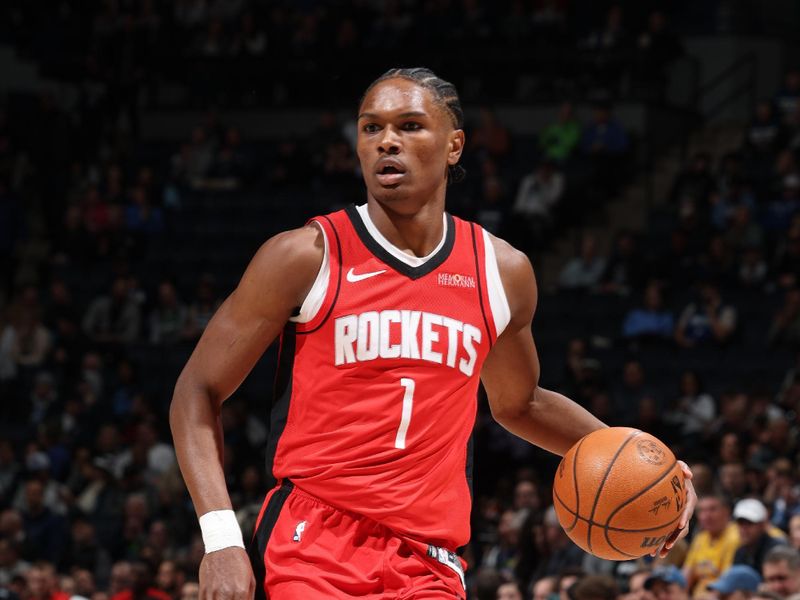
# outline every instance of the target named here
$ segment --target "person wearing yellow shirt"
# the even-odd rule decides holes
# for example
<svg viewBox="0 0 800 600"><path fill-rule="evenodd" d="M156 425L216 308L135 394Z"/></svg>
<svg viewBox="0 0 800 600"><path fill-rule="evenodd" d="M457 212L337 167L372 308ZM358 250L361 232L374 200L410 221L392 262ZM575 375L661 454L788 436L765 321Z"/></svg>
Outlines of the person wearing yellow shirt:
<svg viewBox="0 0 800 600"><path fill-rule="evenodd" d="M711 494L700 497L696 511L699 526L701 530L692 541L683 568L691 596L696 598L705 594L707 585L716 579L732 565L734 556L740 542L737 525L731 520L731 507L721 495Z"/></svg>

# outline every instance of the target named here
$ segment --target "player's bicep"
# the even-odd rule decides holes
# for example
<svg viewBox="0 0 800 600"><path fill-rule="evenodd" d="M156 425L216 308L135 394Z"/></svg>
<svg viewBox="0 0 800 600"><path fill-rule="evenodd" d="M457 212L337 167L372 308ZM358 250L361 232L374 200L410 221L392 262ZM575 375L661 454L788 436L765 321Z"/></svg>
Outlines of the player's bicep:
<svg viewBox="0 0 800 600"><path fill-rule="evenodd" d="M313 231L297 230L276 236L262 246L247 268L236 289L222 304L208 324L180 378L202 387L220 404L238 387L268 346L278 335L308 290L319 268L322 252L316 245Z"/></svg>
<svg viewBox="0 0 800 600"><path fill-rule="evenodd" d="M529 327L523 326L511 331L507 330L498 339L484 362L481 377L493 415L497 418L525 413L529 408L533 392L538 385L539 375L539 361L535 345Z"/></svg>
<svg viewBox="0 0 800 600"><path fill-rule="evenodd" d="M504 242L495 238L494 246L498 261L498 266L511 313L511 319L505 331L498 338L485 360L481 375L494 417L519 414L527 410L534 391L538 384L539 376L539 361L531 331L531 324L537 301L537 291L535 278L532 267L527 257Z"/></svg>

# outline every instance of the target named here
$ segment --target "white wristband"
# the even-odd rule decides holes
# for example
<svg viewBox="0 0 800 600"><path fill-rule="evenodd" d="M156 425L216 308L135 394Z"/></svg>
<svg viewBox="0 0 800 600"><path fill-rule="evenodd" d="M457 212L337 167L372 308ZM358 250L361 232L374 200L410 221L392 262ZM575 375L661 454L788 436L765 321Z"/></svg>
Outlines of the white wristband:
<svg viewBox="0 0 800 600"><path fill-rule="evenodd" d="M200 526L206 554L229 547L239 547L244 548L243 539L240 527L237 521L233 510L228 509L211 511L202 515L199 519Z"/></svg>

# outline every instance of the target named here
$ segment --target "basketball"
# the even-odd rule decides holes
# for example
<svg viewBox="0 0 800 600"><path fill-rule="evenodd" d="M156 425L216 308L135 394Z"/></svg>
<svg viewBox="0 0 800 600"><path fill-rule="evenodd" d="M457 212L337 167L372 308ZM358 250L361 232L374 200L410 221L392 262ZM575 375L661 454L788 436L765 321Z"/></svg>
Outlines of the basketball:
<svg viewBox="0 0 800 600"><path fill-rule="evenodd" d="M686 492L682 470L671 450L654 436L633 428L613 427L595 431L583 437L565 454L558 467L553 483L553 502L559 522L573 542L587 552L604 559L625 560L637 558L659 549L677 527L686 501Z"/></svg>

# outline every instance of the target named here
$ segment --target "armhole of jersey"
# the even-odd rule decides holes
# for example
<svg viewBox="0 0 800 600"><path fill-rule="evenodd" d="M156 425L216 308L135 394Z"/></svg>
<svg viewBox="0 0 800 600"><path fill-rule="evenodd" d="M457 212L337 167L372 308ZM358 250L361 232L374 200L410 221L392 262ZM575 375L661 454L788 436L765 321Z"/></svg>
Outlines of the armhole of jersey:
<svg viewBox="0 0 800 600"><path fill-rule="evenodd" d="M316 221L311 222L322 232L324 243L324 256L317 275L313 284L302 304L298 314L288 319L292 322L306 324L315 318L319 312L326 297L330 279L330 256L328 239L324 228Z"/></svg>
<svg viewBox="0 0 800 600"><path fill-rule="evenodd" d="M489 300L490 309L494 323L497 337L499 337L510 321L510 309L507 298L500 275L493 244L489 234L486 230L482 230L484 246L485 270L486 275L487 293Z"/></svg>
<svg viewBox="0 0 800 600"><path fill-rule="evenodd" d="M295 323L295 331L298 335L314 332L325 323L332 311L337 299L341 282L341 244L334 222L327 216L322 216L309 221L323 231L325 250L322 264L317 277L301 307L300 314L291 320Z"/></svg>

